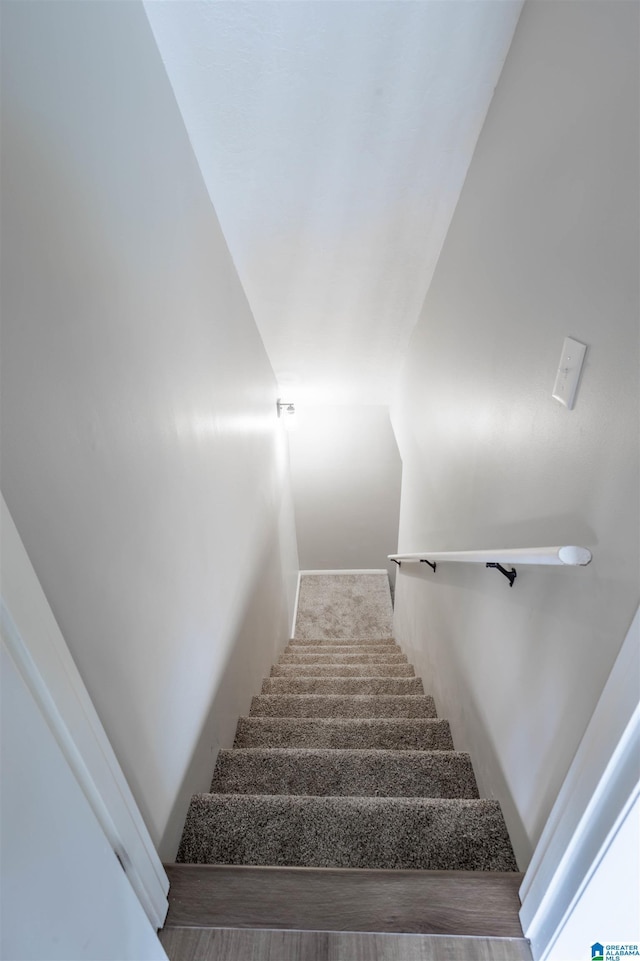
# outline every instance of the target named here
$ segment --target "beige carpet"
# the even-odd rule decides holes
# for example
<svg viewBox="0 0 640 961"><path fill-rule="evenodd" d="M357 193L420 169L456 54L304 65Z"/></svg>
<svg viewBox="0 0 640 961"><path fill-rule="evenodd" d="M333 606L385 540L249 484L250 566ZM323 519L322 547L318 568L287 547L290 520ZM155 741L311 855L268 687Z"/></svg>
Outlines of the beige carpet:
<svg viewBox="0 0 640 961"><path fill-rule="evenodd" d="M390 591L386 574L308 575L302 579L296 632L305 634L292 640L252 701L249 715L239 719L233 748L219 753L210 791L192 797L177 858L179 862L209 864L438 870L513 871L517 868L498 801L479 798L469 755L454 751L448 721L436 717L435 705L392 637Z"/></svg>
<svg viewBox="0 0 640 961"><path fill-rule="evenodd" d="M301 576L295 632L295 639L338 638L384 638L392 636L392 609L388 577L386 573L366 574L336 574Z"/></svg>

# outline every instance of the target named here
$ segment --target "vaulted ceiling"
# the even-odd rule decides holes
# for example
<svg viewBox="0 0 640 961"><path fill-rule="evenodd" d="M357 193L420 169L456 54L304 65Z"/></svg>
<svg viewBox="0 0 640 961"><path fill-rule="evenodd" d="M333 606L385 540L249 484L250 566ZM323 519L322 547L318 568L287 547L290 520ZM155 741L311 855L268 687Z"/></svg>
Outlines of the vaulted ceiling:
<svg viewBox="0 0 640 961"><path fill-rule="evenodd" d="M298 402L387 403L401 357L424 300L488 108L520 14L522 0L425 0L421 2L337 0L235 2L151 0L144 5L205 181L280 385Z"/></svg>

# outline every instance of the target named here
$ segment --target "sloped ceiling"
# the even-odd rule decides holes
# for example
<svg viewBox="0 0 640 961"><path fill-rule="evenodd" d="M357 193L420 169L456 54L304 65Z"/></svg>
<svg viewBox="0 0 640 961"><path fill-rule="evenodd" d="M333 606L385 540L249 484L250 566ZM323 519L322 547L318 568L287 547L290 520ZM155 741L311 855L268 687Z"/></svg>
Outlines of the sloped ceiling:
<svg viewBox="0 0 640 961"><path fill-rule="evenodd" d="M522 6L520 0L428 0L421 2L312 2L235 2L152 0L144 5L207 186L268 353L283 390L297 402L388 403L397 366L423 302Z"/></svg>

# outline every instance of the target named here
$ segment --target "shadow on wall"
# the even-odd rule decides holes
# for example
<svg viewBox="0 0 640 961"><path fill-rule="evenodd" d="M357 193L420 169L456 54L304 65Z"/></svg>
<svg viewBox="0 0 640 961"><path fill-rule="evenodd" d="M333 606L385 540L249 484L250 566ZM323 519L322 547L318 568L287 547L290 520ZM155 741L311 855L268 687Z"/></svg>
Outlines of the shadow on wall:
<svg viewBox="0 0 640 961"><path fill-rule="evenodd" d="M278 528L274 526L261 548L257 548L252 562L253 576L243 584L244 601L238 606L238 618L228 642L226 659L215 682L209 711L204 719L191 756L186 765L159 847L160 858L167 863L175 858L192 793L208 792L219 749L232 747L238 717L248 713L252 697L260 692L261 683L287 642L290 630L288 610L280 610L278 637L272 629L265 633L265 613L279 596L288 573L282 567ZM183 696L188 697L188 677L190 665L186 663Z"/></svg>

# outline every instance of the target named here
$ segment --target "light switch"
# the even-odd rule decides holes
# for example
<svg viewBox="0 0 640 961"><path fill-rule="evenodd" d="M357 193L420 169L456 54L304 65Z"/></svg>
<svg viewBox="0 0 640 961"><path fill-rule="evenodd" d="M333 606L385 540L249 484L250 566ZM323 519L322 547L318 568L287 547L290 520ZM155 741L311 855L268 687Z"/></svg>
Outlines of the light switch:
<svg viewBox="0 0 640 961"><path fill-rule="evenodd" d="M552 396L569 409L572 409L575 395L586 352L587 346L571 338L566 337L564 341L559 365Z"/></svg>

